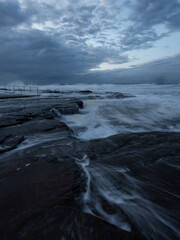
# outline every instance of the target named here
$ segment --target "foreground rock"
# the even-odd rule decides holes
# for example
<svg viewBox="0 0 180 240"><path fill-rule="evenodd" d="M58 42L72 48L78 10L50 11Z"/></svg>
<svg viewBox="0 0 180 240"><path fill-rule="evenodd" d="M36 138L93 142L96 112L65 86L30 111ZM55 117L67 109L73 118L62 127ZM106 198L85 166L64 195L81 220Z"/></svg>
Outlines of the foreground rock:
<svg viewBox="0 0 180 240"><path fill-rule="evenodd" d="M73 136L73 132L62 122L56 118L61 119L61 113L62 109L67 109L63 113L70 114L68 113L77 113L79 109L83 107L83 103L76 99L61 100L53 99L42 99L36 98L28 102L24 99L1 100L4 108L1 108L0 143L1 143L0 168L0 210L1 214L0 223L0 235L1 239L61 239L95 239L120 239L130 239L140 235L137 233L129 233L121 230L91 215L82 212L80 204L77 200L80 195L86 188L86 179L81 169L75 162L73 158L72 146L77 140Z"/></svg>
<svg viewBox="0 0 180 240"><path fill-rule="evenodd" d="M11 175L11 177L7 178L2 185L0 201L1 205L1 239L63 239L63 235L65 239L92 239L113 239L134 239L132 234L121 231L103 221L81 211L74 201L73 192L76 188L73 173L64 166L60 164L46 164L36 163L25 169Z"/></svg>
<svg viewBox="0 0 180 240"><path fill-rule="evenodd" d="M1 215L0 222L0 239L66 239L70 240L89 239L118 239L127 240L132 239L136 240L147 239L178 239L178 224L180 213L179 204L179 186L180 133L146 133L119 135L103 139L88 141L81 141L73 137L73 132L61 120L61 109L66 107L72 110L67 113L74 113L74 106L78 109L83 106L82 102L76 99L59 100L54 98L48 99L42 99L36 98L28 102L24 99L3 100L1 110L0 147L0 211ZM82 159L86 159L90 162L85 169L89 172L90 180L84 172L82 165ZM84 191L89 191L88 202L83 199ZM86 213L85 207L89 209L90 214ZM127 231L122 230L123 223ZM87 181L91 181L87 189Z"/></svg>
<svg viewBox="0 0 180 240"><path fill-rule="evenodd" d="M180 167L180 133L163 133L154 132L150 133L138 133L122 135L118 135L104 139L98 140L93 140L87 143L83 143L83 150L90 160L90 164L87 168L91 176L91 189L95 189L91 193L89 201L87 205L94 213L108 219L113 214L118 215L118 219L125 218L125 221L139 229L140 232L143 232L147 239L178 239L180 235L180 224L180 208L179 203L180 191L179 187L180 177L179 171ZM102 206L102 210L96 207L97 203ZM99 196L103 191L103 195L100 199ZM111 200L110 195L115 197ZM108 218L106 213L109 213Z"/></svg>

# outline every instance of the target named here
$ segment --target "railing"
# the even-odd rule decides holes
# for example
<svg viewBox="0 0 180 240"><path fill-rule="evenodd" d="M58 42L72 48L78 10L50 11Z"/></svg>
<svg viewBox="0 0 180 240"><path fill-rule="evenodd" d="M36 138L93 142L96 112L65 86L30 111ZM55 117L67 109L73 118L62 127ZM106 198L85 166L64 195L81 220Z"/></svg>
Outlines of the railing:
<svg viewBox="0 0 180 240"><path fill-rule="evenodd" d="M33 86L29 85L24 86L20 86L4 85L0 85L0 93L5 93L9 94L7 93L11 94L14 93L23 95L24 94L37 94L37 95L39 94L39 90L38 86L34 86L33 84Z"/></svg>

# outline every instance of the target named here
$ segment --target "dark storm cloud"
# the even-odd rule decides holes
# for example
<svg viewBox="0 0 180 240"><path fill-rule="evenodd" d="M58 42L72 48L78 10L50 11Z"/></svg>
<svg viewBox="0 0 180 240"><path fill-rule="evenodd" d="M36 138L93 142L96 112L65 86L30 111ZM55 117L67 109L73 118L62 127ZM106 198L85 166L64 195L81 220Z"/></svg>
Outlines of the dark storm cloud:
<svg viewBox="0 0 180 240"><path fill-rule="evenodd" d="M141 48L141 49L153 47L153 43L174 31L179 30L179 5L178 1L172 0L171 1L163 0L156 1L140 0L134 2L124 0L122 4L116 0L93 1L87 0L83 1L77 0L75 3L73 0L49 1L22 0L21 3L17 0L0 0L0 82L3 83L10 79L12 80L22 80L26 82L48 83L53 82L67 82L90 81L94 79L101 82L103 77L104 81L114 81L109 75L109 71L101 72L90 72L89 69L96 68L103 62L114 64L129 62L129 58L126 54L126 50ZM157 33L154 27L163 22L168 30L160 34ZM122 73L119 71L111 71L111 75L117 80ZM129 9L126 17L121 17L124 8ZM126 71L132 72L130 69Z"/></svg>
<svg viewBox="0 0 180 240"><path fill-rule="evenodd" d="M90 38L89 35L96 35L103 27L97 20L95 24L91 22L93 18L100 17L107 11L102 7L90 6L74 5L74 4L66 6L66 8L59 8L48 3L40 4L33 1L29 1L27 6L22 10L18 2L15 2L15 7L10 0L9 2L1 2L6 10L4 15L11 16L11 12L14 7L16 13L14 19L14 25L17 25L21 23L19 19L23 22L23 29L15 28L12 25L8 26L8 31L0 30L0 69L2 82L7 79L15 80L19 79L29 82L47 83L51 81L69 81L73 82L78 80L80 75L87 73L89 69L97 67L102 62L125 62L129 59L125 56L120 56L119 52L107 47L86 45L86 41ZM34 30L30 24L31 23L30 18L38 25L44 24L45 22L49 21L51 26L43 30ZM109 19L108 12L106 18ZM57 23L57 28L53 28ZM19 17L23 15L23 19Z"/></svg>
<svg viewBox="0 0 180 240"><path fill-rule="evenodd" d="M104 30L110 29L112 30L115 26L114 19L113 15L111 11L105 7L97 5L92 5L88 6L84 5L80 5L76 3L76 4L69 5L65 10L65 16L62 20L67 31L68 30L76 36L89 38L93 37L94 39L98 38L102 39L101 34L102 34Z"/></svg>
<svg viewBox="0 0 180 240"><path fill-rule="evenodd" d="M179 30L180 28L180 2L176 0L170 0L172 1L166 0L139 0L137 1L131 5L132 11L132 15L131 13L130 19L138 25L138 28L142 27L142 30L148 29L158 24L164 24L169 28L174 30L175 29Z"/></svg>
<svg viewBox="0 0 180 240"><path fill-rule="evenodd" d="M65 45L63 37L59 36L59 38L54 38L54 36L48 35L41 31L35 30L20 33L12 32L0 38L0 45L3 44L3 48L0 48L0 56L1 76L5 77L7 72L8 79L11 75L11 79L18 80L16 79L25 80L28 82L45 83L52 81L69 81L73 81L78 80L78 75L87 73L88 69L95 67L105 60L107 61L111 60L116 61L120 58L116 52L108 51L108 49L87 47L84 49L80 46ZM127 57L121 58L121 61L127 62Z"/></svg>
<svg viewBox="0 0 180 240"><path fill-rule="evenodd" d="M126 6L130 7L131 13L127 20L133 22L128 28L123 31L124 36L121 40L122 47L124 50L128 50L140 48L147 48L152 47L154 42L166 36L171 32L180 30L180 5L179 1L175 0L139 0L135 1L127 1ZM161 24L163 24L166 28L163 33L159 34L156 30L155 27Z"/></svg>
<svg viewBox="0 0 180 240"><path fill-rule="evenodd" d="M26 17L24 13L21 9L18 3L19 2L13 1L2 1L4 2L0 2L0 27L13 26L21 23L25 21L26 19Z"/></svg>

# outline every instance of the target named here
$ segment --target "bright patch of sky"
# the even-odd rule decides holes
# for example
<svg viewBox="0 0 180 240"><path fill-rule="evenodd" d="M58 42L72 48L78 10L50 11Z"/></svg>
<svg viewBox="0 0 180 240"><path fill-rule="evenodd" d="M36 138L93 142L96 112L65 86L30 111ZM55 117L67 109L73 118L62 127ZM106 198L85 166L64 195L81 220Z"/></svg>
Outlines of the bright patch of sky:
<svg viewBox="0 0 180 240"><path fill-rule="evenodd" d="M127 51L126 53L129 57L130 61L126 63L118 64L101 63L97 68L91 69L89 70L92 71L98 71L111 70L125 68L130 68L134 66L135 65L142 65L151 62L163 59L164 58L170 58L180 53L180 49L179 45L180 41L180 33L176 32L154 43L154 46L150 48L146 49L142 49Z"/></svg>

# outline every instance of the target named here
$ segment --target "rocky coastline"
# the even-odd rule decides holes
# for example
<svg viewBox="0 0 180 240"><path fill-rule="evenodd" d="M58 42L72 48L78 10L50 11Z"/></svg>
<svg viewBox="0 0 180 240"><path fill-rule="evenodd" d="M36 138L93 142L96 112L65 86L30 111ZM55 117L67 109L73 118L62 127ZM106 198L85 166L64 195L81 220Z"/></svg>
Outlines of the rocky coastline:
<svg viewBox="0 0 180 240"><path fill-rule="evenodd" d="M25 239L29 240L34 239L89 240L113 239L130 240L153 239L145 217L142 225L143 209L138 209L135 214L139 217L139 221L127 209L122 207L123 214L131 226L131 231L123 230L105 220L94 210L94 215L84 212L82 208L81 194L87 191L87 177L80 165L78 165L75 159L82 159L85 154L95 164L102 167L128 169L133 177L142 184L134 186L137 190L141 187L141 194L148 198L151 203L166 210L171 218L178 224L180 214L179 201L179 174L178 163L180 159L180 133L162 132L120 134L107 138L88 141L83 141L76 138L73 132L61 119L61 114L73 114L79 112L79 108L83 108L83 101L75 98L64 98L49 97L39 98L38 96L30 97L17 96L12 98L1 97L0 102L0 209L1 216L0 221L0 239L5 240ZM118 211L115 205L111 205L102 198L103 211L111 215ZM166 235L171 236L173 240L177 239L178 233L163 229ZM126 192L126 182L119 180L118 185L122 187L122 191ZM142 228L149 230L149 238L143 232ZM95 181L90 184L95 189Z"/></svg>

